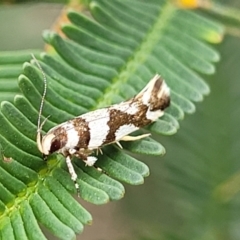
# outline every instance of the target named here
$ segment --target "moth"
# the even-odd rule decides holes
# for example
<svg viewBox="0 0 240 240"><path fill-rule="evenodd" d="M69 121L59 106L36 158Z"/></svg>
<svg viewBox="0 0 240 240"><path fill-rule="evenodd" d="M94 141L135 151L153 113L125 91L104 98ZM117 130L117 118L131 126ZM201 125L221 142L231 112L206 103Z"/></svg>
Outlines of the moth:
<svg viewBox="0 0 240 240"><path fill-rule="evenodd" d="M121 149L122 147L119 141L135 141L149 136L149 133L136 136L128 135L133 132L155 121L164 114L164 109L170 105L170 90L166 83L159 75L155 75L143 89L136 95L130 99L120 103L104 108L89 112L71 119L56 126L51 129L44 135L42 135L42 126L46 120L42 123L40 123L40 118L43 106L43 101L46 94L46 77L42 70L41 70L44 77L45 87L39 113L37 136L37 146L40 152L45 156L49 155L56 152L61 154L65 157L69 172L78 192L79 190L79 186L77 182L77 175L72 164L71 159L75 156L82 159L87 166L94 166L97 160L97 156L91 156L95 152L102 152L101 148L106 145L116 143ZM41 69L40 63L38 66Z"/></svg>

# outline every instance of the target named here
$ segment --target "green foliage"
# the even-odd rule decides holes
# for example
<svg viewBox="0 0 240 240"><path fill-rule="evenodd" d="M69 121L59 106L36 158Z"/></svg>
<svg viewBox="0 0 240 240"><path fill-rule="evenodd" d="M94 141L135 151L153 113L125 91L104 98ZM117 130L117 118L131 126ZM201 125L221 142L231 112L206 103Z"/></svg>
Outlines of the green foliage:
<svg viewBox="0 0 240 240"><path fill-rule="evenodd" d="M238 38L228 36L218 49L221 53L222 59L218 66L218 72L213 76L209 77L210 81L211 93L204 102L199 105L195 114L186 118L181 124L181 128L178 133L170 138L161 137L161 141L168 150L162 161L149 161L149 167L151 171L151 178L139 189L127 188L127 195L125 201L119 203L123 222L130 221L127 231L137 233L130 239L173 240L171 239L182 240L192 239L199 240L214 240L225 239L234 240L239 239L240 209L240 184L239 157L240 153L239 142L239 123L240 112L238 107L240 99L239 90L239 78L240 72L238 59L240 58L240 42ZM132 227L136 221L136 225Z"/></svg>
<svg viewBox="0 0 240 240"><path fill-rule="evenodd" d="M89 8L94 20L71 10L68 14L71 24L63 25L62 30L68 38L63 38L56 33L46 31L43 38L56 50L54 54L43 53L37 56L42 67L47 76L48 87L42 120L50 115L44 127L44 131L62 122L88 111L122 101L134 95L157 73L161 74L171 88L171 106L163 117L146 129L152 133L170 135L175 133L179 127L178 120L183 119L185 113L192 113L196 110L193 102L201 101L210 89L197 72L208 74L214 73L214 63L220 59L218 53L203 41L217 42L224 32L221 26L195 13L178 9L169 2L152 0L147 2L141 1L90 1ZM18 85L23 95L12 96L19 92L13 80L21 71L19 66L31 56L24 52L19 54L10 53L0 54L0 62L4 67L0 74L0 82L6 88L0 88L1 94L0 130L0 141L2 148L0 164L0 227L2 239L45 239L37 221L50 230L53 234L61 239L74 239L75 235L83 230L83 225L91 223L91 215L68 193L77 193L71 180L63 156L55 154L49 157L48 161L44 162L36 146L36 126L43 85L42 75L37 67L30 63L24 63L22 73L18 79ZM72 160L78 176L81 198L95 204L101 204L122 198L124 194L124 187L118 180L131 184L141 184L149 173L148 166L129 155L133 153L157 156L164 154L165 150L161 144L149 137L140 141L122 144L126 152L113 145L103 148L104 155L98 156L97 164L109 174L102 174L91 168L87 167L78 159Z"/></svg>

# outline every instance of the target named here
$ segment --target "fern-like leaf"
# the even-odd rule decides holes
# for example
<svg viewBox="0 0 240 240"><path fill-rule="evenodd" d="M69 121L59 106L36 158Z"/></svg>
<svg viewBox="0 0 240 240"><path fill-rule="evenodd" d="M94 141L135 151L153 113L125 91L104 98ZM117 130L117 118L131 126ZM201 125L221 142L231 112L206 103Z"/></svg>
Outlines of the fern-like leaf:
<svg viewBox="0 0 240 240"><path fill-rule="evenodd" d="M221 26L195 13L178 9L170 2L151 0L147 2L141 1L101 1L89 1L89 9L94 20L73 11L67 12L71 23L63 26L62 30L68 38L63 38L59 34L48 31L44 33L44 40L56 50L54 54L43 53L37 57L47 77L48 86L43 113L43 118L51 116L44 126L44 131L58 124L88 111L122 101L136 94L149 80L156 73L161 74L171 88L171 106L163 117L146 129L152 133L170 135L175 133L179 127L178 121L184 117L184 113L192 113L196 110L193 102L201 101L205 95L209 93L209 87L197 72L209 74L214 72L214 62L219 61L219 55L214 49L206 44L203 40L212 40L214 35L219 40L224 31ZM6 72L2 71L0 83L9 87L2 90L1 100L11 100L1 102L0 123L0 141L2 148L2 155L0 161L0 219L1 239L45 239L37 221L47 228L60 239L73 239L75 235L83 230L83 225L91 223L91 216L69 193L76 193L74 185L70 178L64 158L60 155L52 154L45 163L36 147L36 126L39 106L43 90L42 74L34 64L25 63L17 83L23 95L16 95L12 103L12 96L18 91L10 79L20 73L19 64L15 71L6 67ZM157 156L165 153L164 147L152 138L147 138L140 141L123 144L125 152L114 146L105 147L97 162L98 166L106 171L108 175L102 174L91 168L87 167L78 159L72 160L77 173L81 198L95 204L101 204L122 198L124 194L124 187L118 180L131 184L141 184L149 173L149 169L145 164L130 156L128 152ZM17 63L27 60L25 52ZM6 63L8 54L0 58L1 62ZM14 59L11 54L9 63Z"/></svg>

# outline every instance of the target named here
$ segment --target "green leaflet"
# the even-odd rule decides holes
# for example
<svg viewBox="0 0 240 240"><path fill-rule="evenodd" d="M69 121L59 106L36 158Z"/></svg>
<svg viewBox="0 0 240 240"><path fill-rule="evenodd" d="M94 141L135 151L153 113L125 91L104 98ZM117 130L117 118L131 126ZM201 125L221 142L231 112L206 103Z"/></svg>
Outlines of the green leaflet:
<svg viewBox="0 0 240 240"><path fill-rule="evenodd" d="M31 60L30 53L34 52L47 76L47 94L44 105L42 120L50 115L42 130L46 131L57 124L89 111L128 99L133 96L157 73L161 74L171 88L171 105L164 116L146 129L152 133L170 135L176 133L179 127L178 120L183 119L185 113L192 113L196 110L193 102L201 101L210 90L208 86L197 72L208 74L215 72L214 63L219 60L219 55L215 50L205 44L203 40L210 40L213 34L221 37L223 30L221 26L194 13L177 9L169 2L152 0L148 1L89 1L89 8L94 20L71 10L68 14L71 24L64 25L62 30L68 38L63 38L56 33L46 31L43 36L46 42L54 48L56 53L52 54L44 53L40 54L36 51L0 54L0 65L3 66L0 71L0 100L5 100L1 103L0 122L0 140L2 152L0 162L0 239L17 239L16 234L21 239L46 239L38 225L37 220L60 239L72 239L83 230L83 225L91 223L91 216L68 192L75 193L75 188L66 167L65 159L58 155L49 156L48 162L44 162L36 146L36 127L40 102L43 90L43 75L32 63L26 63L21 67L23 62ZM97 163L108 175L100 173L93 168L86 167L80 159L73 159L78 178L81 198L95 204L103 204L111 200L117 200L123 197L125 191L123 185L118 180L131 184L142 184L149 171L148 166L129 155L133 153L158 156L165 154L165 148L151 137L139 141L122 143L124 151L115 146L103 147L103 155L99 155ZM23 95L12 96L20 93L19 88ZM16 82L18 76L18 88Z"/></svg>
<svg viewBox="0 0 240 240"><path fill-rule="evenodd" d="M22 64L26 61L30 61L31 57L29 53L33 53L37 58L39 55L39 51L33 50L26 50L22 51L6 52L1 52L0 57L0 80L1 78L0 85L0 101L7 100L11 102L13 101L14 97L19 91L16 80L18 76L22 73Z"/></svg>

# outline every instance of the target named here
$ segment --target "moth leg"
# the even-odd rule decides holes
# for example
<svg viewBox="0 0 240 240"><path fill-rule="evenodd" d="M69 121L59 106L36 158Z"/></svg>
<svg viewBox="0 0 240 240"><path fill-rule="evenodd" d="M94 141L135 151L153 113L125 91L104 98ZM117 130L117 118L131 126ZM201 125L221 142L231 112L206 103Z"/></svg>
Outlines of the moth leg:
<svg viewBox="0 0 240 240"><path fill-rule="evenodd" d="M106 171L99 167L94 164L93 167L98 171L107 175L109 174L106 172Z"/></svg>
<svg viewBox="0 0 240 240"><path fill-rule="evenodd" d="M86 166L91 166L93 167L98 171L102 173L107 174L104 170L97 166L95 164L98 159L96 157L92 156L88 156L86 160L82 160L86 163Z"/></svg>
<svg viewBox="0 0 240 240"><path fill-rule="evenodd" d="M79 193L79 184L77 182L77 175L72 164L72 162L70 157L69 154L66 158L66 162L71 178L74 182L76 190L77 190L77 194L79 198L80 191Z"/></svg>
<svg viewBox="0 0 240 240"><path fill-rule="evenodd" d="M107 174L106 173L104 170L97 166L95 164L98 159L96 157L92 156L87 156L87 158L82 160L86 163L86 166L90 166L93 167L100 172Z"/></svg>
<svg viewBox="0 0 240 240"><path fill-rule="evenodd" d="M107 175L108 175L103 169L99 167L94 164L93 167L98 171Z"/></svg>
<svg viewBox="0 0 240 240"><path fill-rule="evenodd" d="M133 141L138 140L149 136L152 134L141 134L143 135L135 136L128 136L130 135L125 136L119 140L122 141Z"/></svg>
<svg viewBox="0 0 240 240"><path fill-rule="evenodd" d="M100 172L105 174L108 175L104 170L97 166L95 164L98 159L96 157L92 156L88 156L87 154L80 152L79 151L78 156L85 162L86 166L90 166L93 167Z"/></svg>
<svg viewBox="0 0 240 240"><path fill-rule="evenodd" d="M89 156L84 160L83 160L86 164L86 166L94 166L94 165L97 160L97 158L93 156Z"/></svg>
<svg viewBox="0 0 240 240"><path fill-rule="evenodd" d="M85 153L80 151L81 152L79 152L75 155L82 159L83 162L85 162L85 165L88 166L93 166L97 160L97 158L93 156L89 156L89 153Z"/></svg>
<svg viewBox="0 0 240 240"><path fill-rule="evenodd" d="M123 149L122 145L117 141L116 142L116 143L120 149Z"/></svg>
<svg viewBox="0 0 240 240"><path fill-rule="evenodd" d="M103 154L103 153L100 147L96 149L96 153L98 156L99 152L102 156Z"/></svg>

